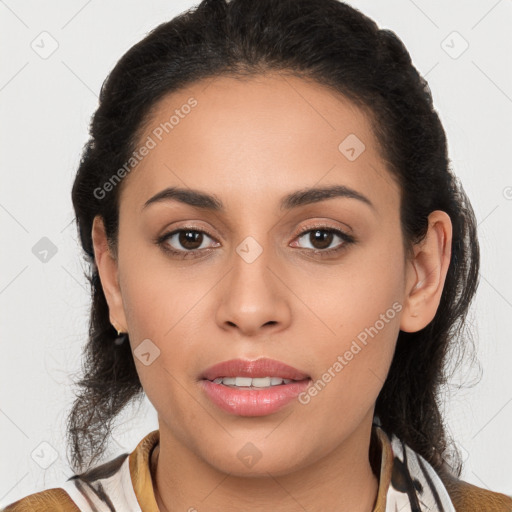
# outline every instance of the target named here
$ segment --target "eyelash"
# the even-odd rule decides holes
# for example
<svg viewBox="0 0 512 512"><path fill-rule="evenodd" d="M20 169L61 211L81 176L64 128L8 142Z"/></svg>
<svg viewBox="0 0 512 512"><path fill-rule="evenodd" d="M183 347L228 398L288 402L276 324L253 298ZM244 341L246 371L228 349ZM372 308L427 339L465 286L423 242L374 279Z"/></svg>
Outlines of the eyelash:
<svg viewBox="0 0 512 512"><path fill-rule="evenodd" d="M342 243L335 248L327 249L318 249L298 248L307 252L311 252L322 257L327 257L340 252L346 248L346 246L356 242L354 237L340 230L326 226L310 226L305 230L297 234L295 238L301 238L305 235L314 231L320 231L334 234L342 239ZM154 242L166 252L184 259L200 257L195 254L205 251L210 253L212 249L177 250L170 248L167 240L174 235L184 232L202 233L215 240L211 234L204 230L191 227L184 227L164 234L157 238Z"/></svg>

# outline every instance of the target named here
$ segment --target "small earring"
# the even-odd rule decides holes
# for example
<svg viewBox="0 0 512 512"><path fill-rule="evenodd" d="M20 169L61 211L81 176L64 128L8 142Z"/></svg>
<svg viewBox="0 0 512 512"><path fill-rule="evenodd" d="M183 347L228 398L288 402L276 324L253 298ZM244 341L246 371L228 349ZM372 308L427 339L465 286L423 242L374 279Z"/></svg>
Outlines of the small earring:
<svg viewBox="0 0 512 512"><path fill-rule="evenodd" d="M114 344L119 346L125 342L127 338L127 333L122 333L118 331L118 337L114 339Z"/></svg>
<svg viewBox="0 0 512 512"><path fill-rule="evenodd" d="M114 342L116 345L120 345L123 344L127 337L127 334L129 333L125 332L119 331L117 327L113 324L112 324L117 333L117 337L115 338Z"/></svg>

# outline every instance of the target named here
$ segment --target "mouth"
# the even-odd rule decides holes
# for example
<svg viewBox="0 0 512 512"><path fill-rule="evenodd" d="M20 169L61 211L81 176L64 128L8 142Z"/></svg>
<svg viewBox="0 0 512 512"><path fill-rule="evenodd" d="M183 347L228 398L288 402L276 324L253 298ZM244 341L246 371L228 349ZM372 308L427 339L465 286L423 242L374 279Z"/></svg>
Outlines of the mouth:
<svg viewBox="0 0 512 512"><path fill-rule="evenodd" d="M220 384L231 387L236 388L268 389L272 387L290 383L291 382L297 382L296 380L279 377L263 377L255 378L239 376L235 377L219 377L212 380L215 384Z"/></svg>
<svg viewBox="0 0 512 512"><path fill-rule="evenodd" d="M272 359L261 358L256 360L249 360L235 359L223 362L209 368L200 375L200 384L211 402L225 412L241 416L260 416L270 414L279 410L292 401L309 386L311 379L309 375L293 367Z"/></svg>

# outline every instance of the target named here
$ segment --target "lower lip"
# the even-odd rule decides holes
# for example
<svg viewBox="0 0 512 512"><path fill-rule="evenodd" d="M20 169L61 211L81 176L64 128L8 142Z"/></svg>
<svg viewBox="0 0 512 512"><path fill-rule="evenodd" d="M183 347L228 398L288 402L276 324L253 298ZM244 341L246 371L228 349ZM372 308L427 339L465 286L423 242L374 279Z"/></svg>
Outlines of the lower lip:
<svg viewBox="0 0 512 512"><path fill-rule="evenodd" d="M257 389L239 388L239 389L212 382L208 380L201 380L202 386L211 401L224 411L235 415L246 416L261 416L270 414L279 410L292 401L309 386L311 379L307 379L270 387Z"/></svg>

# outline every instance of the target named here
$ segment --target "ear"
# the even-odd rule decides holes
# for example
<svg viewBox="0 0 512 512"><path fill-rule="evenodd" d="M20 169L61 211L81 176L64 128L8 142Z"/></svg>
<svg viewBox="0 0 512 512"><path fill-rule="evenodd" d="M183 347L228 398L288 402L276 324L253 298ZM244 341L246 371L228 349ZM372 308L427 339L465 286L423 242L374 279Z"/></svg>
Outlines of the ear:
<svg viewBox="0 0 512 512"><path fill-rule="evenodd" d="M401 318L400 329L405 332L416 332L428 325L434 317L439 305L451 257L452 233L452 226L450 217L445 211L435 210L428 216L428 230L424 239L413 247L414 255L407 263L407 277L403 312Z"/></svg>
<svg viewBox="0 0 512 512"><path fill-rule="evenodd" d="M110 321L115 328L122 332L127 332L127 324L125 316L121 292L119 286L117 261L112 252L109 246L102 217L98 215L93 219L92 234L92 238L96 265L99 273L101 283L109 309Z"/></svg>

